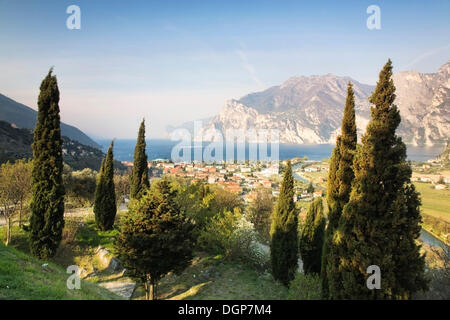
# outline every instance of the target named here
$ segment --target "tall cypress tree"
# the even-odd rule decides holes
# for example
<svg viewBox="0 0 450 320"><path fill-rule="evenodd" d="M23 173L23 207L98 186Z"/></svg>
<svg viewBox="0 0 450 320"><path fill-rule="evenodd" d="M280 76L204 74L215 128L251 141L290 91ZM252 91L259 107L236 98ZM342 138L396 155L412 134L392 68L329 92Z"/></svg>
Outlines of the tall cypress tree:
<svg viewBox="0 0 450 320"><path fill-rule="evenodd" d="M318 196L310 205L307 214L305 224L302 231L300 239L300 252L303 263L303 268L306 273L314 273L319 274L321 270L322 250L324 241L325 225L326 221L324 216L322 198Z"/></svg>
<svg viewBox="0 0 450 320"><path fill-rule="evenodd" d="M326 232L322 256L322 260L321 281L323 298L329 298L328 289L328 277L330 277L333 286L341 286L341 280L339 277L339 273L336 269L339 264L338 257L339 257L338 248L332 241L333 234L337 227L344 206L349 200L352 180L354 179L353 162L357 144L357 135L354 93L352 83L348 83L346 102L341 127L341 135L336 138L336 146L333 151L330 161L330 168L328 177L327 194L328 216L328 224Z"/></svg>
<svg viewBox="0 0 450 320"><path fill-rule="evenodd" d="M143 191L149 187L148 170L147 156L145 151L146 147L145 134L145 120L142 120L139 130L138 134L137 143L135 147L134 155L134 159L131 177L130 196L131 199L138 199L142 195Z"/></svg>
<svg viewBox="0 0 450 320"><path fill-rule="evenodd" d="M102 162L96 186L94 207L95 219L97 227L103 231L112 229L117 211L116 202L115 187L114 183L113 148L114 142L111 142L106 155Z"/></svg>
<svg viewBox="0 0 450 320"><path fill-rule="evenodd" d="M59 91L56 76L52 75L53 70L51 69L41 84L38 102L38 113L36 126L34 132L33 151L32 192L30 227L30 251L36 256L43 259L51 257L55 254L61 240L64 223L64 196L65 192L62 179L63 166L62 151L62 143L60 126Z"/></svg>
<svg viewBox="0 0 450 320"><path fill-rule="evenodd" d="M342 287L334 287L330 285L330 297L338 299L395 299L410 298L413 293L428 287L424 278L424 259L419 252L420 247L414 242L420 235L420 198L410 181L412 171L406 159L406 146L395 132L401 120L397 107L393 104L395 99L395 88L392 78L392 64L390 59L381 71L376 88L369 101L374 105L371 109L371 120L362 139L362 146L358 147L354 162L354 178L349 202L345 206L333 239L341 248L338 270L342 280ZM381 289L368 289L366 282L369 276L366 272L369 265L377 265L381 271Z"/></svg>
<svg viewBox="0 0 450 320"><path fill-rule="evenodd" d="M297 214L295 210L295 204L293 200L294 192L294 179L292 175L292 170L290 161L288 160L280 190L280 194L273 212L270 236L271 234L271 241L270 245L271 251L271 261L273 277L287 286L293 279L298 268L298 234L297 230L298 220Z"/></svg>

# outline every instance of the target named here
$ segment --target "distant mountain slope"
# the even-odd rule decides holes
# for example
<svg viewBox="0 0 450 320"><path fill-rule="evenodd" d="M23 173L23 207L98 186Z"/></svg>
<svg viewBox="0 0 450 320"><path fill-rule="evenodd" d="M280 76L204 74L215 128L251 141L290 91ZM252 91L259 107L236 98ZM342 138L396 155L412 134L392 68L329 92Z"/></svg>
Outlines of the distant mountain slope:
<svg viewBox="0 0 450 320"><path fill-rule="evenodd" d="M281 143L310 144L335 143L336 136L339 132L346 98L347 85L349 81L353 83L355 94L357 127L360 138L370 118L370 104L368 100L375 87L361 83L348 77L341 77L328 74L310 76L292 77L279 86L275 86L261 92L248 94L240 99L228 101L217 116L203 122L203 130L195 135L196 140L208 140L216 129L224 134L227 129L279 129ZM413 71L393 74L397 97L395 102L398 106L402 117L402 121L398 131L406 143L417 145L437 145L445 143L450 135L450 61L440 68L437 73L423 74ZM190 124L184 124L183 128L190 128Z"/></svg>
<svg viewBox="0 0 450 320"><path fill-rule="evenodd" d="M450 139L446 144L446 145L443 152L438 156L438 159L445 163L450 163Z"/></svg>
<svg viewBox="0 0 450 320"><path fill-rule="evenodd" d="M330 74L321 76L301 77L294 77L289 79L281 85L272 87L264 91L247 95L240 99L228 101L219 114L210 121L203 122L203 131L194 138L199 139L201 135L208 138L216 128L225 133L227 129L276 129L280 131L280 143L310 144L334 143L340 125L345 104L347 85L350 80L354 86L358 128L361 134L369 120L370 112L370 106L367 98L374 87L360 83L348 77L340 77Z"/></svg>
<svg viewBox="0 0 450 320"><path fill-rule="evenodd" d="M1 120L16 124L19 128L34 129L36 122L37 115L37 111L33 109L15 101L1 94L0 95L0 120ZM98 148L100 146L84 133L75 127L66 124L61 122L61 127L62 135L86 145Z"/></svg>
<svg viewBox="0 0 450 320"><path fill-rule="evenodd" d="M0 163L3 163L7 161L13 161L24 158L28 159L32 158L32 152L31 145L33 141L33 132L29 129L18 128L14 125L4 121L0 121ZM80 170L86 168L90 168L97 171L99 170L104 154L101 150L90 146L87 146L63 136L63 161L76 170ZM124 169L123 165L116 161L114 166L120 170Z"/></svg>
<svg viewBox="0 0 450 320"><path fill-rule="evenodd" d="M414 71L396 73L393 78L397 93L396 104L398 105L402 118L402 122L398 133L404 138L405 142L417 145L431 145L445 143L450 136L450 61L445 64L435 73L425 74Z"/></svg>

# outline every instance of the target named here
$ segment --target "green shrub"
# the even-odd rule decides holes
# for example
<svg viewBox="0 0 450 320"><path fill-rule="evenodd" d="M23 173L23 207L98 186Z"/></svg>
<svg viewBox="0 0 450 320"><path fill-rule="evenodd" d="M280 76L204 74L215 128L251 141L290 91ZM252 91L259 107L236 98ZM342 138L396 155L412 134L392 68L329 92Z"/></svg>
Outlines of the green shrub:
<svg viewBox="0 0 450 320"><path fill-rule="evenodd" d="M268 269L270 258L268 252L264 250L263 246L257 242L258 235L254 228L253 224L247 220L240 210L236 208L233 212L229 211L225 211L223 215L212 218L205 228L200 234L198 241L199 246L203 249L218 254L223 254L226 259L237 261L250 265L261 271Z"/></svg>
<svg viewBox="0 0 450 320"><path fill-rule="evenodd" d="M288 294L288 299L293 300L321 300L321 290L320 279L317 274L307 274L297 273L294 279L290 284Z"/></svg>

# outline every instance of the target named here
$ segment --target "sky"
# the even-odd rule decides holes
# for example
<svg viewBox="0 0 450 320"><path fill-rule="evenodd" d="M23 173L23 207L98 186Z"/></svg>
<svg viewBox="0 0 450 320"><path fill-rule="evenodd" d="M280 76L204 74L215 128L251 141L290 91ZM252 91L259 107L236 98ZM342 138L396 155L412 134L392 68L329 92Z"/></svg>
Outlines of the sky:
<svg viewBox="0 0 450 320"><path fill-rule="evenodd" d="M331 73L341 76L349 76L362 83L375 84L379 71L389 57L393 60L394 72L411 70L428 73L433 72L450 59L450 1L378 1L374 0L320 1L251 0L203 1L76 1L0 0L0 93L36 109L40 83L52 65L57 76L61 96L60 105L62 121L75 126L95 138L135 138L141 118L146 118L148 138L166 138L166 126L216 115L229 99L237 99L249 93L263 90L282 83L292 76L327 74ZM66 22L70 15L65 11L72 4L80 7L81 29L67 29ZM380 7L380 29L369 30L365 21L372 15L366 11L371 4Z"/></svg>

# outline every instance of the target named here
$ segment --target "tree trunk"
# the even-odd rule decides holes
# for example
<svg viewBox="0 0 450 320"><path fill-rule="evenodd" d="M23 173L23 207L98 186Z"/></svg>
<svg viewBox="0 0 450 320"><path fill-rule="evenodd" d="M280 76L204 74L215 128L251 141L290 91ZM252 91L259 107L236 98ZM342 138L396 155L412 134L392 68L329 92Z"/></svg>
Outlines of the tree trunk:
<svg viewBox="0 0 450 320"><path fill-rule="evenodd" d="M150 282L150 291L151 299L153 300L157 300L156 284L153 279Z"/></svg>
<svg viewBox="0 0 450 320"><path fill-rule="evenodd" d="M19 210L19 227L22 227L22 213L23 205L21 200Z"/></svg>
<svg viewBox="0 0 450 320"><path fill-rule="evenodd" d="M5 245L8 246L10 242L11 238L11 222L10 224L11 219L7 216L5 216L6 222L6 240Z"/></svg>
<svg viewBox="0 0 450 320"><path fill-rule="evenodd" d="M146 300L150 300L151 298L151 288L152 290L150 283L150 275L147 274L145 280L144 284Z"/></svg>

